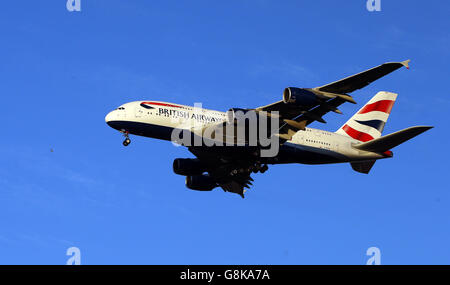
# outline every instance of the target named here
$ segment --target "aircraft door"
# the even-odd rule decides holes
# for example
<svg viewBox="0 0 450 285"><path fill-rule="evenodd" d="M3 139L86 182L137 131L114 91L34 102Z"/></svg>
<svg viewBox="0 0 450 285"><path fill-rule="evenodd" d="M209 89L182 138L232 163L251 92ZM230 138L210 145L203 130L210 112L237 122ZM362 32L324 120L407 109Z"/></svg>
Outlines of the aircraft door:
<svg viewBox="0 0 450 285"><path fill-rule="evenodd" d="M298 142L302 145L306 144L305 143L305 139L304 135L305 131L299 131L297 136L298 138Z"/></svg>
<svg viewBox="0 0 450 285"><path fill-rule="evenodd" d="M144 114L144 110L140 105L136 105L135 110L135 117L137 118L141 118Z"/></svg>

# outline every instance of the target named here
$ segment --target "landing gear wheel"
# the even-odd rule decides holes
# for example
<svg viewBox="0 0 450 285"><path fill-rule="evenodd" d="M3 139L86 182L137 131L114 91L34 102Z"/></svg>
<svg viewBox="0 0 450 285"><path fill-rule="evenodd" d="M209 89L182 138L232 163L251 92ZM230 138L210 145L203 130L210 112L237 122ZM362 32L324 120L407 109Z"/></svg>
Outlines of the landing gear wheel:
<svg viewBox="0 0 450 285"><path fill-rule="evenodd" d="M262 167L260 163L259 162L257 163L253 166L253 168L252 172L254 173L258 173L261 169L261 167Z"/></svg>
<svg viewBox="0 0 450 285"><path fill-rule="evenodd" d="M121 134L122 132L125 138L124 142L123 140L123 145L126 146L128 146L131 142L130 138L129 140L129 135L128 131L124 130L120 130Z"/></svg>
<svg viewBox="0 0 450 285"><path fill-rule="evenodd" d="M268 169L268 167L269 166L266 165L262 166L262 167L260 171L262 173L266 172Z"/></svg>

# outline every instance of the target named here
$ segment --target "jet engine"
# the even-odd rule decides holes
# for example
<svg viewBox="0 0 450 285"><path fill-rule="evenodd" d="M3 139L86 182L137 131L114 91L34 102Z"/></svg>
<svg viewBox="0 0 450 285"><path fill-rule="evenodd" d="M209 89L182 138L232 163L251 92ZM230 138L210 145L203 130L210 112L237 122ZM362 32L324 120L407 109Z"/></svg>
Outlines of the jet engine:
<svg viewBox="0 0 450 285"><path fill-rule="evenodd" d="M205 166L201 163L199 159L193 159L185 158L187 159L178 158L173 161L173 170L176 174L185 176L196 175L201 175L204 171L205 173Z"/></svg>
<svg viewBox="0 0 450 285"><path fill-rule="evenodd" d="M210 176L206 175L193 175L191 176L187 176L186 179L186 187L192 190L203 191L210 191L214 189L214 188L218 186L217 184Z"/></svg>
<svg viewBox="0 0 450 285"><path fill-rule="evenodd" d="M283 102L286 104L293 104L298 106L309 107L314 106L317 102L318 98L316 94L306 89L301 88L289 87L284 89L283 96Z"/></svg>

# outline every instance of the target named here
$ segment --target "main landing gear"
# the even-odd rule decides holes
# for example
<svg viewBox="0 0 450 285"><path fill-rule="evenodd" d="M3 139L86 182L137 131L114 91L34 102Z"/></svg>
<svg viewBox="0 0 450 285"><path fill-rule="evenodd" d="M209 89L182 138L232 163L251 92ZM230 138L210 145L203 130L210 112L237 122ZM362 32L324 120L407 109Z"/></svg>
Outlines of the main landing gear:
<svg viewBox="0 0 450 285"><path fill-rule="evenodd" d="M236 175L239 173L248 173L250 174L251 172L256 173L261 172L259 173L263 173L266 172L268 169L268 165L266 164L261 165L260 163L256 163L256 164L251 166L247 168L243 168L233 169L230 174L232 176Z"/></svg>
<svg viewBox="0 0 450 285"><path fill-rule="evenodd" d="M131 142L131 140L130 140L128 131L121 130L121 131L123 134L125 138L124 142L123 140L123 145L126 146L128 146Z"/></svg>
<svg viewBox="0 0 450 285"><path fill-rule="evenodd" d="M252 168L253 173L257 173L258 172L263 173L267 171L268 169L268 168L267 164L262 165L260 164L256 164L253 169Z"/></svg>

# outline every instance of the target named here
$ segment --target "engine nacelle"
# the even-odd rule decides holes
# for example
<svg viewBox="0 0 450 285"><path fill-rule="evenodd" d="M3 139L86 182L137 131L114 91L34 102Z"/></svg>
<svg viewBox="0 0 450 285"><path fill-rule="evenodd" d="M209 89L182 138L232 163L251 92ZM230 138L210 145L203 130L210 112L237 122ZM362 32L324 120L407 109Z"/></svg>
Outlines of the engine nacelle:
<svg viewBox="0 0 450 285"><path fill-rule="evenodd" d="M186 187L192 190L203 191L210 191L214 189L214 188L218 186L216 182L209 176L205 175L193 175L191 176L187 176L186 179Z"/></svg>
<svg viewBox="0 0 450 285"><path fill-rule="evenodd" d="M301 88L289 87L284 89L283 96L283 102L286 104L293 104L299 106L310 107L315 105L316 104L318 99L316 94L306 89Z"/></svg>
<svg viewBox="0 0 450 285"><path fill-rule="evenodd" d="M201 163L199 159L190 159L188 158L184 159L178 158L173 161L173 170L176 174L185 176L194 175L201 175L205 170L203 163Z"/></svg>

